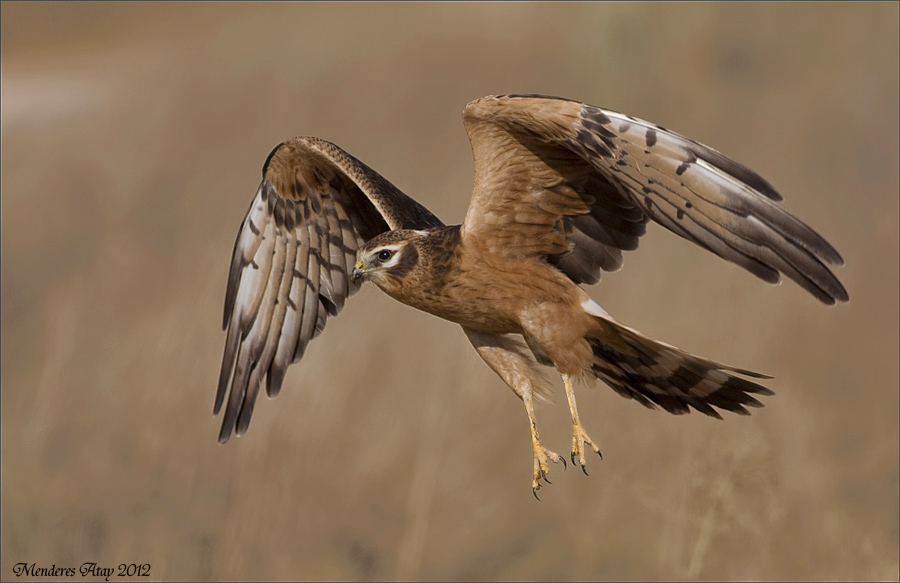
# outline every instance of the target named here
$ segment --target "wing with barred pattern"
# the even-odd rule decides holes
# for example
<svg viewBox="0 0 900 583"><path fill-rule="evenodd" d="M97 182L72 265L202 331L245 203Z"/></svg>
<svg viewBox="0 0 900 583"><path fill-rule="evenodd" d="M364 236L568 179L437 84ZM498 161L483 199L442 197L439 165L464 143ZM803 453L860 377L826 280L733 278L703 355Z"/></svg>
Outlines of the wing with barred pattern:
<svg viewBox="0 0 900 583"><path fill-rule="evenodd" d="M827 305L850 299L845 289L828 267L843 265L843 259L824 238L777 204L781 197L760 175L708 147L643 120L574 101L547 96L490 96L472 102L464 110L464 120L476 160L475 192L463 226L463 240L475 238L500 253L546 257L577 283L597 283L602 272L621 268L623 251L635 249L649 219L771 283L778 283L782 272Z"/></svg>
<svg viewBox="0 0 900 583"><path fill-rule="evenodd" d="M313 138L294 138L275 147L263 166L263 179L236 238L226 294L223 325L227 333L214 410L217 415L231 387L218 440L224 444L233 432L243 434L248 427L261 382L265 375L267 393L271 398L279 393L287 367L301 358L309 342L322 332L328 317L338 314L348 297L359 289L350 277L357 249L367 240L387 230L403 228L418 229L441 226L441 221L374 171L330 142Z"/></svg>

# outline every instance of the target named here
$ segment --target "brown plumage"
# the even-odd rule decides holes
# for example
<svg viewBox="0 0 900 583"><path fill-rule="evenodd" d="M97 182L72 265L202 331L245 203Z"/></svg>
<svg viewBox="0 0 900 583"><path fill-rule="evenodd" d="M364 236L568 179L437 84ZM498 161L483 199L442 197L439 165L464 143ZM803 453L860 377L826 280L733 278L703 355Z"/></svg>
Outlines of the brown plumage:
<svg viewBox="0 0 900 583"><path fill-rule="evenodd" d="M634 250L650 219L773 284L785 274L826 304L850 299L827 265L842 265L840 255L821 236L777 205L780 195L759 175L715 151L653 124L574 101L548 97L511 95L479 99L467 105L463 116L475 159L475 188L465 222L449 227L369 168L333 144L314 138L296 138L278 145L263 166L263 180L236 240L226 298L224 321L227 338L214 411L218 413L230 388L219 441L246 432L263 375L269 396L278 394L287 366L301 358L308 342L322 331L328 316L336 315L362 280L369 280L401 302L461 325L481 358L523 399L531 423L534 454L533 488L536 493L551 461L563 459L541 444L534 417L533 398L548 391L538 365L553 366L562 374L573 421L572 459L584 467L587 446L599 453L580 423L571 382L574 377L600 378L622 395L676 414L694 409L718 417L716 408L746 414L746 406L762 406L751 394L771 394L771 390L741 377L768 377L696 357L623 326L594 303L578 284L599 282L601 273L622 267L622 251Z"/></svg>

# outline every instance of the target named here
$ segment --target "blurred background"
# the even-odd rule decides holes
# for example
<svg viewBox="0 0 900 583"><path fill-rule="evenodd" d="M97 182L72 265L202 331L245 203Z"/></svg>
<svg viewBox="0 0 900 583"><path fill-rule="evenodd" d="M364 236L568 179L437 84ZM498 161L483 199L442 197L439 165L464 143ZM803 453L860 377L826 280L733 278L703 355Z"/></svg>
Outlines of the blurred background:
<svg viewBox="0 0 900 583"><path fill-rule="evenodd" d="M898 580L898 4L588 4L2 3L2 515L0 519L0 577L10 580L15 562L62 566L150 563L153 580L613 579ZM648 410L599 385L578 390L582 419L605 456L589 462L590 477L554 465L539 504L530 493L531 445L523 406L479 358L456 326L399 304L366 286L290 370L280 397L258 403L249 433L220 447L212 407L224 338L220 316L233 241L272 147L295 134L323 137L345 148L452 224L463 220L474 173L460 111L475 97L509 92L556 94L642 117L712 146L764 174L785 196L784 206L824 235L847 260L837 272L852 296L849 304L827 308L790 281L776 288L653 225L638 251L588 292L622 322L696 354L772 375L775 395L750 417L675 416ZM558 380L555 404L537 409L542 436L549 448L567 452L571 442L567 406Z"/></svg>

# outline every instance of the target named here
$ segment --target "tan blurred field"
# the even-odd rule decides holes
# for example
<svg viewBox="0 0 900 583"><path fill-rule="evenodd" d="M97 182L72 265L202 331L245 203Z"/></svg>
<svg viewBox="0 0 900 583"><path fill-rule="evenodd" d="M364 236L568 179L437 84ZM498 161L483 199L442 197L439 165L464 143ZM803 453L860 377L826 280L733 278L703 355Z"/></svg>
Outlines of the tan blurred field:
<svg viewBox="0 0 900 583"><path fill-rule="evenodd" d="M2 495L0 579L14 580L13 564L149 563L153 580L509 580L899 580L898 458L898 4L482 4L2 3ZM398 304L373 287L364 287L290 371L280 397L259 403L249 433L220 447L212 407L223 342L221 311L232 244L271 147L294 134L320 136L344 147L451 223L462 221L471 192L472 158L459 114L468 100L508 92L555 94L630 113L707 143L759 171L785 195L785 207L830 239L847 261L837 272L851 294L851 303L827 309L791 282L775 288L654 226L621 270L588 291L610 313L643 332L709 358L772 374L776 395L750 417L671 416L624 400L603 385L578 391L582 418L605 455L589 462L590 477L556 466L538 504L530 492L531 448L523 406L475 354L458 327ZM547 446L565 452L570 442L568 411L561 395L537 412Z"/></svg>

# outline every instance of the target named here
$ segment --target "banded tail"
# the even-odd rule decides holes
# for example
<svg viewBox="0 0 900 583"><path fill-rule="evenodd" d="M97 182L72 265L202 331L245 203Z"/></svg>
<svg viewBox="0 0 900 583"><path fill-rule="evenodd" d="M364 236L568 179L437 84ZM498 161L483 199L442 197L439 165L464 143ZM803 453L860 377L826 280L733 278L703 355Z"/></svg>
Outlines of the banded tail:
<svg viewBox="0 0 900 583"><path fill-rule="evenodd" d="M597 316L598 328L587 340L593 349L591 372L624 397L634 399L648 408L659 406L673 414L689 413L689 406L705 414L721 419L720 413L714 407L744 415L750 414L746 407L759 407L764 406L750 394L773 395L773 390L735 375L766 379L770 376L729 366L692 355L672 346L652 339L611 319Z"/></svg>

